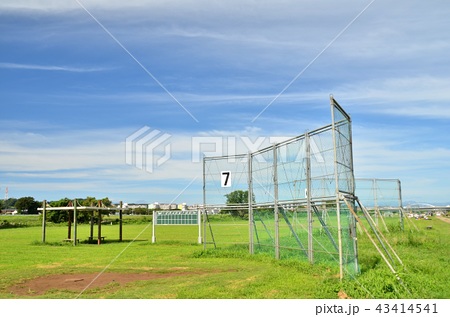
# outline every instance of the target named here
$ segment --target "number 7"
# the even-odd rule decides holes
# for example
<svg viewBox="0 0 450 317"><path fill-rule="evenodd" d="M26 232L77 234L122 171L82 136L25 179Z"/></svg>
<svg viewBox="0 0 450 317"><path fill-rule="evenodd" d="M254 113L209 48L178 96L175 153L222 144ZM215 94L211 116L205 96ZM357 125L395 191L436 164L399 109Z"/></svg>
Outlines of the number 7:
<svg viewBox="0 0 450 317"><path fill-rule="evenodd" d="M231 187L231 183L230 176L231 172L229 171L222 171L221 174L221 187Z"/></svg>

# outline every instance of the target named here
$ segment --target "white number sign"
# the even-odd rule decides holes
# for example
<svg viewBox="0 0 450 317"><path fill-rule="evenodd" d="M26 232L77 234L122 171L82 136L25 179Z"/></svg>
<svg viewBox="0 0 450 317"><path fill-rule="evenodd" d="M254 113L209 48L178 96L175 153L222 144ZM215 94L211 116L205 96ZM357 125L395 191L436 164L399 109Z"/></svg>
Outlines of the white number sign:
<svg viewBox="0 0 450 317"><path fill-rule="evenodd" d="M222 171L221 174L221 187L231 187L231 172L229 171Z"/></svg>

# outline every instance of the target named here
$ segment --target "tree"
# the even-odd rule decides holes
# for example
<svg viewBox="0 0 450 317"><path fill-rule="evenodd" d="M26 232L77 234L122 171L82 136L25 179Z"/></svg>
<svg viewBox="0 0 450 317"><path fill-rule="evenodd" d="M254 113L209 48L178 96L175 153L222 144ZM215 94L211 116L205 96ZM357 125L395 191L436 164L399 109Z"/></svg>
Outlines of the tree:
<svg viewBox="0 0 450 317"><path fill-rule="evenodd" d="M89 206L87 207L97 206L99 201L101 201L103 205L104 206L108 207L112 206L112 202L110 201L108 197L107 197L100 199L95 198L95 197L88 196L84 199L77 199L79 203L83 206Z"/></svg>
<svg viewBox="0 0 450 317"><path fill-rule="evenodd" d="M17 199L15 198L9 198L5 200L3 200L3 207L1 208L6 209L10 209L14 208L15 204L17 201Z"/></svg>
<svg viewBox="0 0 450 317"><path fill-rule="evenodd" d="M107 197L103 198L101 200L104 206L109 207L113 206L112 205L112 204L111 200Z"/></svg>
<svg viewBox="0 0 450 317"><path fill-rule="evenodd" d="M47 212L47 219L50 221L55 223L68 222L70 216L73 221L73 211L69 212L65 210L52 210ZM77 198L77 206L94 207L98 205L98 200L102 201L103 206L110 207L112 206L112 202L107 197L100 199L96 199L95 197L87 196L85 199L81 198ZM86 223L90 221L91 217L91 212L89 211L81 210L77 212L77 223ZM70 205L73 203L73 199L70 199L66 197L59 200L50 202L51 207L65 207ZM94 216L94 220L97 221L97 216Z"/></svg>
<svg viewBox="0 0 450 317"><path fill-rule="evenodd" d="M235 190L235 191L225 195L226 199L226 205L230 206L243 205L243 207L239 208L228 209L222 210L222 213L229 213L233 215L234 216L238 216L242 218L247 218L248 216L248 208L244 207L248 204L248 191L239 190ZM254 203L255 199L253 195L252 200Z"/></svg>
<svg viewBox="0 0 450 317"><path fill-rule="evenodd" d="M227 198L226 203L228 205L232 205L247 204L248 202L248 191L238 190L236 190L224 196Z"/></svg>
<svg viewBox="0 0 450 317"><path fill-rule="evenodd" d="M29 197L23 197L18 199L15 204L15 207L19 213L37 214L38 212L37 208L41 207L40 206L40 202L34 200L34 199L35 198L27 196Z"/></svg>
<svg viewBox="0 0 450 317"><path fill-rule="evenodd" d="M55 210L51 210L46 212L46 219L51 222L56 223L58 223L67 222L68 218L68 213L67 211ZM52 207L68 207L72 200L66 197L56 201L52 201L48 203Z"/></svg>
<svg viewBox="0 0 450 317"><path fill-rule="evenodd" d="M50 205L53 207L64 207L68 206L71 201L70 199L66 197L67 198L63 198L57 201L54 201L50 202Z"/></svg>
<svg viewBox="0 0 450 317"><path fill-rule="evenodd" d="M83 206L91 207L93 206L97 206L98 202L98 200L94 197L88 196L84 199L80 199L82 198L77 199L79 203Z"/></svg>

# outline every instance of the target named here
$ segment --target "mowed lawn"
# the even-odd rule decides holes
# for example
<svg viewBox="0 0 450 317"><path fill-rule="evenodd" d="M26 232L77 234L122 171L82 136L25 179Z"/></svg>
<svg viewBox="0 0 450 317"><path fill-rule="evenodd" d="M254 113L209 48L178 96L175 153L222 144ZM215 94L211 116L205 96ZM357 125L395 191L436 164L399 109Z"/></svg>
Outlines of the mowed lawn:
<svg viewBox="0 0 450 317"><path fill-rule="evenodd" d="M42 230L36 221L34 226L0 229L0 298L190 298L301 298L326 298L333 299L345 296L352 298L450 298L448 283L450 279L450 255L448 247L450 243L450 224L433 217L431 221L414 221L414 226L406 226L405 231L396 230L393 224L385 235L404 263L405 267L398 270L402 283L397 281L368 239L361 232L358 237L361 274L353 278L349 277L341 282L338 277L338 267L329 263L310 265L307 261L291 260L275 260L269 255L249 255L245 245L237 246L230 244L215 250L210 244L205 252L202 245L197 245L198 229L194 226L157 226L157 244L151 244L152 227L150 222L126 223L123 228L123 241L118 243L119 225L102 225L102 236L106 237L105 243L101 245L83 243L89 235L89 226L85 224L79 225L78 236L82 243L76 246L61 241L67 237L67 227L59 225L48 225L46 244L41 243ZM125 283L113 282L103 287L90 287L81 292L62 288L51 289L42 294L29 293L18 294L11 290L16 285L24 284L36 278L62 274L70 276L84 273L100 274L111 273L152 273L155 278L129 281ZM245 221L222 221L220 226L213 226L216 231L232 232L240 227L233 235L245 233ZM0 217L0 221L19 222L20 216Z"/></svg>

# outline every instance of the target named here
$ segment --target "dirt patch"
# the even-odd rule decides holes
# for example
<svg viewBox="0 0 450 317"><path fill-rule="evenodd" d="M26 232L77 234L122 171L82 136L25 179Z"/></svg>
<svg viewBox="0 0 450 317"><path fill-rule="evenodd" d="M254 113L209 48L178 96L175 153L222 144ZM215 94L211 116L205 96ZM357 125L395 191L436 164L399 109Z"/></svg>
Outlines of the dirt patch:
<svg viewBox="0 0 450 317"><path fill-rule="evenodd" d="M342 290L341 289L338 293L338 298L341 299L351 299L351 297L350 297Z"/></svg>
<svg viewBox="0 0 450 317"><path fill-rule="evenodd" d="M447 223L450 223L450 218L442 217L436 217L434 218L439 219Z"/></svg>
<svg viewBox="0 0 450 317"><path fill-rule="evenodd" d="M102 288L112 283L120 285L124 285L132 282L144 280L151 280L163 278L168 278L176 276L195 274L201 274L198 272L181 272L159 273L148 272L144 273L120 273L106 272L99 275L99 273L48 275L40 277L11 286L8 290L10 293L20 296L35 296L42 295L51 290L65 290L77 292L80 292L86 289Z"/></svg>

